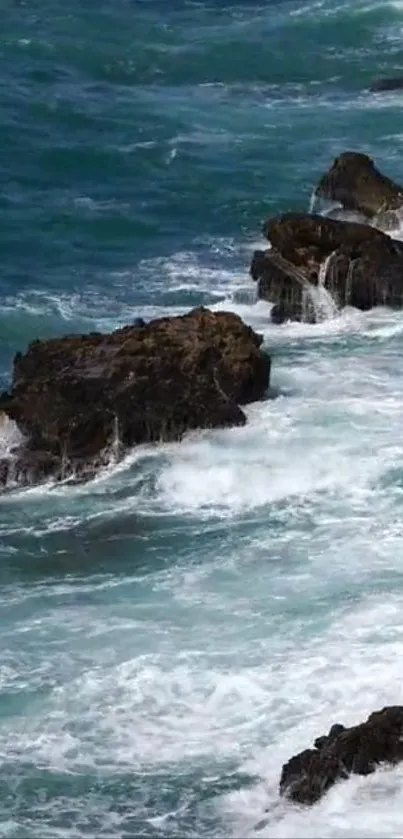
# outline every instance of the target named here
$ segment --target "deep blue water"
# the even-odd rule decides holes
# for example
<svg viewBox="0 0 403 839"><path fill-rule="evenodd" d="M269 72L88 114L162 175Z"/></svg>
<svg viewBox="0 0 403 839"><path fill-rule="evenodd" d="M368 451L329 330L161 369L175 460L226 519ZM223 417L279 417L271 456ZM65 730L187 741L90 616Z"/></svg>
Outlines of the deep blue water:
<svg viewBox="0 0 403 839"><path fill-rule="evenodd" d="M33 488L0 497L0 837L120 837L139 836L386 837L402 835L403 771L398 768L340 785L315 807L304 812L278 800L277 787L282 762L336 722L357 722L378 706L402 702L403 610L403 375L403 316L382 309L363 314L352 310L319 325L269 326L269 304L258 302L248 272L252 249L262 244L261 224L270 214L289 209L307 209L314 184L335 155L347 148L368 151L382 170L403 183L402 94L371 95L366 88L373 76L397 73L403 64L403 3L336 0L243 2L187 0L2 0L0 46L0 387L8 385L13 355L34 338L95 329L109 330L134 318L181 312L200 304L234 310L261 332L273 357L273 382L281 397L249 407L246 428L195 434L179 445L142 448L86 486Z"/></svg>

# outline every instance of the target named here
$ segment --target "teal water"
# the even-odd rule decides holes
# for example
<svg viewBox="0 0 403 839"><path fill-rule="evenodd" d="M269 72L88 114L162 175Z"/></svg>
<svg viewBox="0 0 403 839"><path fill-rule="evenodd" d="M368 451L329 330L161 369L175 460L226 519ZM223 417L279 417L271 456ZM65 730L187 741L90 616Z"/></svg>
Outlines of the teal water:
<svg viewBox="0 0 403 839"><path fill-rule="evenodd" d="M246 428L191 435L183 444L140 449L87 486L34 488L0 497L0 836L7 837L313 837L386 837L402 835L402 768L343 783L312 809L302 811L278 800L277 787L282 762L336 722L356 722L381 705L402 702L403 610L403 315L380 309L365 314L352 310L319 325L269 326L269 305L258 301L248 271L252 249L261 245L261 222L273 212L308 208L313 186L334 155L347 148L368 151L383 171L403 182L402 94L368 94L369 79L403 68L403 2L329 0L268 2L209 0L70 0L3 0L0 45L0 256L0 387L9 381L13 354L34 338L92 329L111 329L135 317L181 312L200 304L236 311L265 336L279 398L249 407Z"/></svg>

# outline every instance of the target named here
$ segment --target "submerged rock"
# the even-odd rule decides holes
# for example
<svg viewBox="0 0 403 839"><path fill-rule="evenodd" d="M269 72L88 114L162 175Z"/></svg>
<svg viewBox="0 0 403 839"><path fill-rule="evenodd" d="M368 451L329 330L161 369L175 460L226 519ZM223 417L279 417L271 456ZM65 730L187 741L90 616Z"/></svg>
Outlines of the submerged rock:
<svg viewBox="0 0 403 839"><path fill-rule="evenodd" d="M272 246L267 251L256 251L252 258L251 275L258 284L258 296L273 303L272 318L274 322L279 323L286 319L314 322L319 317L315 306L315 287L330 294L336 309L349 305L365 310L377 305L388 305L394 308L403 308L403 245L400 241L394 240L377 228L354 222L338 220L307 213L287 213L270 219L264 226L264 231Z"/></svg>
<svg viewBox="0 0 403 839"><path fill-rule="evenodd" d="M317 196L340 203L345 209L357 211L370 218L389 210L394 210L403 206L403 188L392 180L381 174L374 164L373 160L366 154L354 152L345 152L335 159L329 171L323 175L318 184L315 192Z"/></svg>
<svg viewBox="0 0 403 839"><path fill-rule="evenodd" d="M58 479L71 475L88 477L112 455L120 457L128 448L137 444L155 441L179 440L190 429L243 425L246 420L240 405L260 399L269 385L270 359L261 349L262 339L236 315L199 308L181 317L168 317L119 329L109 335L95 334L33 341L25 354L18 353L15 358L11 392L0 396L0 408L16 423L26 442L14 448L10 457L1 459L0 480L12 479L19 483L30 483L50 477Z"/></svg>
<svg viewBox="0 0 403 839"><path fill-rule="evenodd" d="M334 725L327 736L319 737L315 742L315 748L308 749L291 758L282 768L280 783L280 793L301 804L311 805L318 801L337 781L348 778L350 774L367 775L373 773L378 765L382 763L396 764L403 760L403 706L390 706L371 714L365 722L359 725L347 728L339 724Z"/></svg>
<svg viewBox="0 0 403 839"><path fill-rule="evenodd" d="M370 86L370 90L373 92L391 91L394 90L403 89L403 76L397 76L395 77L388 77L380 78L373 80Z"/></svg>

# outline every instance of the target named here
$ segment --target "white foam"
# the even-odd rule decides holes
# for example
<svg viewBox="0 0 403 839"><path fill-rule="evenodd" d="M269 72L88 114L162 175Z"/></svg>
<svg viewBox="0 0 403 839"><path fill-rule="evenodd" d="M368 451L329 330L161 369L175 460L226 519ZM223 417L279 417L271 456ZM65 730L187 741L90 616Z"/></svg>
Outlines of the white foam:
<svg viewBox="0 0 403 839"><path fill-rule="evenodd" d="M252 409L249 424L245 429L210 435L204 439L187 443L173 451L156 484L161 497L161 503L173 512L200 515L226 515L235 516L253 509L286 501L310 499L313 504L318 494L335 491L345 494L365 492L386 467L387 451L364 458L360 442L363 434L367 433L367 445L371 445L371 421L364 430L360 425L365 414L375 422L372 434L376 436L376 418L383 413L371 397L359 399L339 397L329 391L327 406L314 395L318 387L323 387L322 372L317 368L304 373L303 396L280 399ZM349 434L343 439L340 434L340 423L349 427ZM288 377L288 386L297 386L297 381ZM398 413L399 393L396 397L396 420ZM395 448L390 455L390 462L395 461ZM384 409L391 413L389 405ZM399 451L403 458L403 447Z"/></svg>
<svg viewBox="0 0 403 839"><path fill-rule="evenodd" d="M13 448L18 445L24 440L23 436L19 430L17 424L12 420L3 412L0 411L0 457L8 456Z"/></svg>
<svg viewBox="0 0 403 839"><path fill-rule="evenodd" d="M311 285L308 292L307 288L303 290L309 295L309 300L313 306L316 322L322 322L336 317L339 313L339 309L329 290L324 285L320 277L319 280L318 285ZM304 320L308 320L308 318L304 318Z"/></svg>
<svg viewBox="0 0 403 839"><path fill-rule="evenodd" d="M304 810L278 800L278 782L282 762L326 731L335 720L351 725L386 703L402 701L399 671L403 649L402 596L379 595L326 613L326 626L309 630L315 599L321 593L315 568L301 594L295 577L288 580L287 620L283 621L268 584L275 581L264 566L247 565L248 586L245 591L245 576L219 581L214 562L207 562L207 571L169 572L154 578L154 594L137 624L95 608L93 612L58 608L45 620L29 625L31 641L37 632L52 637L58 620L68 634L65 650L49 648L49 654L37 674L37 688L45 678L57 681L45 705L31 706L29 717L13 719L12 731L4 725L0 732L0 755L12 752L14 760L30 760L53 771L82 772L86 771L155 773L169 766L184 773L186 767L205 766L210 775L218 761L230 760L233 767L263 780L216 802L225 820L233 825L233 836L336 836L397 835L402 803L402 768L382 770L369 779L354 778L337 786L315 808ZM5 687L22 686L31 664L22 658L19 671L4 667L2 673ZM85 630L87 655L76 657ZM89 653L87 644L98 637L100 643ZM264 818L267 826L257 831L253 827ZM171 632L167 634L163 624L168 618Z"/></svg>
<svg viewBox="0 0 403 839"><path fill-rule="evenodd" d="M2 506L13 506L23 494L26 504L26 532L39 532L76 527L81 521L133 511L152 514L174 512L206 517L238 515L289 499L307 498L335 490L349 492L349 486L363 492L395 456L395 450L385 454L390 438L387 432L380 450L379 432L385 412L390 434L398 430L401 392L394 377L395 367L385 372L378 345L403 335L403 316L380 309L365 314L346 309L340 317L312 326L305 324L287 324L279 328L268 325L269 305L263 301L235 306L228 300L214 306L216 310L232 308L259 331L263 331L268 349L280 346L280 356L276 350L271 384L295 395L247 407L248 425L241 429L195 433L179 444L139 448L117 465L112 463L92 482L77 486L66 484L53 488L49 496L50 485L35 487L2 499ZM375 349L355 358L352 352L347 368L343 351L339 356L334 352L338 342L355 335L377 343ZM297 368L281 355L299 341L307 342ZM331 357L315 352L315 343L325 341L333 343ZM48 521L44 512L53 509L53 515ZM348 435L341 436L341 427L348 427ZM371 439L375 450L371 456ZM81 505L84 497L88 508ZM365 452L361 445L365 437Z"/></svg>
<svg viewBox="0 0 403 839"><path fill-rule="evenodd" d="M282 762L337 722L354 723L385 703L401 702L400 663L403 652L403 599L397 589L403 545L402 502L403 445L401 431L403 314L380 309L365 313L349 309L323 324L269 324L270 304L243 298L248 279L238 270L217 272L184 254L166 262L170 287L226 291L214 310L232 309L263 334L273 358L272 384L287 395L247 407L249 423L245 428L191 434L180 444L139 448L86 485L36 488L1 499L1 547L26 534L38 550L60 532L115 521L119 531L122 514L151 525L139 552L151 560L147 570L136 574L129 562L127 573L112 580L54 580L5 593L3 604L9 609L12 595L23 605L21 620L3 637L1 678L3 689L44 691L43 701L29 701L29 714L13 717L0 728L0 758L58 771L116 775L120 770L153 775L170 768L178 784L196 767L205 778L220 775L221 761L263 780L216 801L217 814L234 836L399 836L403 801L400 768L380 772L368 779L355 778L334 788L316 807L304 811L278 800L278 782ZM191 543L191 551L166 563L173 515ZM29 638L30 650L45 642L46 654L39 665L22 652L21 638ZM83 300L67 301L66 315L73 318ZM112 601L99 594L112 584L118 589ZM164 568L153 567L153 558L163 553ZM134 526L133 557L140 540ZM36 598L47 606L39 615ZM114 547L110 545L111 571L113 575ZM166 519L167 531L157 531Z"/></svg>
<svg viewBox="0 0 403 839"><path fill-rule="evenodd" d="M333 623L328 633L310 644L309 649L285 653L283 665L279 660L275 670L269 666L273 692L272 711L267 710L271 730L278 729L282 734L267 737L269 748L261 750L255 761L247 762L243 768L259 774L265 781L251 790L231 795L225 804L237 826L237 835L269 837L339 837L347 835L357 837L398 836L401 825L403 767L381 769L369 778L353 778L336 786L315 807L305 809L278 800L279 765L299 750L310 746L319 733L326 733L333 722L352 724L363 721L370 712L387 704L402 704L403 696L398 677L399 660L403 652L403 626L401 618L402 597L383 598L366 605L353 606ZM262 819L264 823L260 829L253 829Z"/></svg>

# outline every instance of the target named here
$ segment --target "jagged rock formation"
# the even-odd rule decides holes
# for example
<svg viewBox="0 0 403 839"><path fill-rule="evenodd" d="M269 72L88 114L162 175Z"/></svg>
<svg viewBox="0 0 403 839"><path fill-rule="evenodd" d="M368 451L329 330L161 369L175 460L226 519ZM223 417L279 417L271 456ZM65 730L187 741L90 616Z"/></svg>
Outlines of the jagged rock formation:
<svg viewBox="0 0 403 839"><path fill-rule="evenodd" d="M403 706L389 706L371 714L364 723L347 728L339 724L333 725L328 735L318 738L315 742L315 748L308 749L291 758L282 768L280 783L280 793L298 803L310 805L316 802L338 781L348 778L351 774L366 775L373 773L378 765L385 763L395 765L403 760Z"/></svg>

